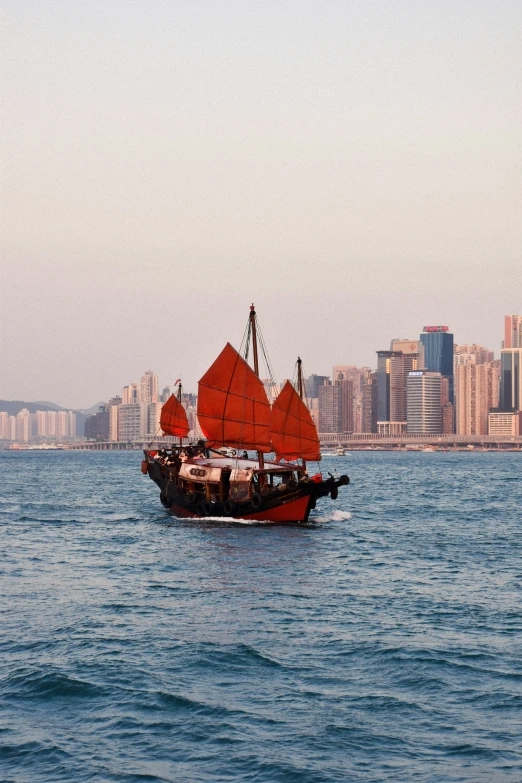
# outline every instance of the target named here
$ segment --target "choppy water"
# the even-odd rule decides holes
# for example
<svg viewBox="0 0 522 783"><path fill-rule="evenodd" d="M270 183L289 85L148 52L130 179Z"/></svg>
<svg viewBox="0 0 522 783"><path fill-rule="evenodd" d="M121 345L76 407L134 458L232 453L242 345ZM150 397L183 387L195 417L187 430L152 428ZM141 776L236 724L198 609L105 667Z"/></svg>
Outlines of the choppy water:
<svg viewBox="0 0 522 783"><path fill-rule="evenodd" d="M5 783L76 783L82 781L209 783L332 783L436 781L522 781L522 454L363 453L328 460L353 478L335 503L322 500L315 513L320 521L305 528L184 522L167 517L159 502L157 487L139 472L140 453L0 453L0 779Z"/></svg>

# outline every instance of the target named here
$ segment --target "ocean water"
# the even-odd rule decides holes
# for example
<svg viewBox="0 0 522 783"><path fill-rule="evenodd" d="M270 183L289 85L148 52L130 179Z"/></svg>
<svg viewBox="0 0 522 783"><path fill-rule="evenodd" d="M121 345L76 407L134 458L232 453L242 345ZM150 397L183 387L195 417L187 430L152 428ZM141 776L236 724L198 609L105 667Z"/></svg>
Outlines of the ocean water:
<svg viewBox="0 0 522 783"><path fill-rule="evenodd" d="M522 782L522 453L358 453L324 460L323 468L350 474L353 483L340 490L338 500L318 502L313 524L300 528L182 521L170 518L160 505L157 488L140 470L140 453L0 452L0 780L4 783L79 783L84 781L206 783L346 783L488 781Z"/></svg>

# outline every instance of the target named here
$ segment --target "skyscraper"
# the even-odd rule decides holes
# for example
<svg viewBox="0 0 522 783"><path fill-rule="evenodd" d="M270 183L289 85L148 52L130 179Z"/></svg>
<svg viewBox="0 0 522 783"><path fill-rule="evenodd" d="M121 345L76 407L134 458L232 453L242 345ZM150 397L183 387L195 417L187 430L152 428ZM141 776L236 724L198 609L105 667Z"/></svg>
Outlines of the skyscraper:
<svg viewBox="0 0 522 783"><path fill-rule="evenodd" d="M129 385L124 387L122 391L122 404L134 404L140 402L140 388L137 384L133 383Z"/></svg>
<svg viewBox="0 0 522 783"><path fill-rule="evenodd" d="M319 396L319 428L320 432L329 433L337 433L342 431L342 410L341 387L337 384L326 383L318 388Z"/></svg>
<svg viewBox="0 0 522 783"><path fill-rule="evenodd" d="M311 399L319 397L319 390L324 384L324 383L329 381L329 377L315 374L313 374L305 379L305 393L307 398Z"/></svg>
<svg viewBox="0 0 522 783"><path fill-rule="evenodd" d="M377 433L377 373L368 371L363 381L362 394L362 415L361 432L366 433Z"/></svg>
<svg viewBox="0 0 522 783"><path fill-rule="evenodd" d="M140 392L140 401L146 404L158 402L158 377L151 371L146 371L144 375L141 377Z"/></svg>
<svg viewBox="0 0 522 783"><path fill-rule="evenodd" d="M500 381L500 402L499 406L501 411L510 411L515 412L522 411L522 347L518 348L502 349L501 354Z"/></svg>
<svg viewBox="0 0 522 783"><path fill-rule="evenodd" d="M354 429L354 385L352 379L345 379L341 373L334 386L339 387L341 416L340 432L347 433L353 433Z"/></svg>
<svg viewBox="0 0 522 783"><path fill-rule="evenodd" d="M420 339L424 346L424 365L426 370L433 372L437 372L449 379L449 386L450 402L453 402L454 397L453 374L453 334L449 333L448 326L424 326Z"/></svg>
<svg viewBox="0 0 522 783"><path fill-rule="evenodd" d="M505 318L505 334L503 348L507 349L512 348L522 348L522 315L507 315Z"/></svg>
<svg viewBox="0 0 522 783"><path fill-rule="evenodd" d="M407 432L415 434L438 434L442 431L441 414L441 377L440 373L419 370L409 372L407 379Z"/></svg>
<svg viewBox="0 0 522 783"><path fill-rule="evenodd" d="M419 353L405 354L399 351L378 351L377 390L377 414L378 430L383 432L398 433L405 430L407 418L407 378L409 372L417 370L419 359Z"/></svg>
<svg viewBox="0 0 522 783"><path fill-rule="evenodd" d="M479 435L488 433L488 417L490 410L498 405L498 390L499 370L497 362L482 364L469 363L456 366L455 377L456 433L462 435Z"/></svg>
<svg viewBox="0 0 522 783"><path fill-rule="evenodd" d="M400 351L405 354L411 355L418 354L418 369L424 369L424 344L419 339L418 341L401 338L391 340L390 350L396 352Z"/></svg>

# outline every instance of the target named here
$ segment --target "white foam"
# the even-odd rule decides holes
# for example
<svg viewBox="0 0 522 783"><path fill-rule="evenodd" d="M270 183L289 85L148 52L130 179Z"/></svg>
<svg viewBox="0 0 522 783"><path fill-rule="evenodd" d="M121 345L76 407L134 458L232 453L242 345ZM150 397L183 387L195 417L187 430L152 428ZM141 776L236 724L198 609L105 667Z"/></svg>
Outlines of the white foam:
<svg viewBox="0 0 522 783"><path fill-rule="evenodd" d="M309 521L314 522L319 522L321 523L333 521L344 521L348 520L352 518L352 513L339 510L335 510L328 514L316 517L310 517Z"/></svg>
<svg viewBox="0 0 522 783"><path fill-rule="evenodd" d="M229 524L255 525L274 524L268 520L250 520L231 517L207 516L202 516L200 517L191 517L177 518L182 521L191 522L197 521L198 522L213 522Z"/></svg>

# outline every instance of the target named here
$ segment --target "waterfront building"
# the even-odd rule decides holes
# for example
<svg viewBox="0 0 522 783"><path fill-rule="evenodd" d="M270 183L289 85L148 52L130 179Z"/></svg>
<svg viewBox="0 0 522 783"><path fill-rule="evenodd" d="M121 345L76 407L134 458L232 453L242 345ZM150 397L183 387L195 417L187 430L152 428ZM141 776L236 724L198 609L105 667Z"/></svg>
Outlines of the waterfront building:
<svg viewBox="0 0 522 783"><path fill-rule="evenodd" d="M497 409L489 412L488 421L488 434L501 436L510 435L518 435L522 434L522 413L517 413L501 411Z"/></svg>
<svg viewBox="0 0 522 783"><path fill-rule="evenodd" d="M503 348L507 349L516 348L522 348L522 315L507 315L505 318L505 328L504 330L505 334L503 344Z"/></svg>
<svg viewBox="0 0 522 783"><path fill-rule="evenodd" d="M351 381L353 386L353 414L350 421L350 432L363 432L363 388L365 384L365 380L371 371L370 367L358 367L354 365L337 365L333 367L332 377L334 384L339 380Z"/></svg>
<svg viewBox="0 0 522 783"><path fill-rule="evenodd" d="M441 412L441 374L423 370L416 370L408 373L407 382L407 434L438 434L442 431Z"/></svg>
<svg viewBox="0 0 522 783"><path fill-rule="evenodd" d="M454 422L455 418L455 414L454 405L448 402L441 405L441 410L442 434L453 434L455 431L455 426Z"/></svg>
<svg viewBox="0 0 522 783"><path fill-rule="evenodd" d="M11 417L7 412L0 411L0 440L12 440L11 434Z"/></svg>
<svg viewBox="0 0 522 783"><path fill-rule="evenodd" d="M24 408L16 415L15 434L15 438L18 443L28 443L31 437L30 422L30 414L28 409Z"/></svg>
<svg viewBox="0 0 522 783"><path fill-rule="evenodd" d="M141 378L140 389L140 402L144 404L157 403L158 399L158 377L150 370L145 372Z"/></svg>
<svg viewBox="0 0 522 783"><path fill-rule="evenodd" d="M439 373L449 379L449 388L450 402L454 401L453 372L453 358L454 354L453 345L453 334L449 333L448 326L424 326L423 332L420 336L420 340L424 347L424 366L426 370Z"/></svg>
<svg viewBox="0 0 522 783"><path fill-rule="evenodd" d="M504 411L510 411L515 412L522 411L522 347L515 348L502 349L500 363L500 396L499 407Z"/></svg>
<svg viewBox="0 0 522 783"><path fill-rule="evenodd" d="M325 433L337 433L342 431L342 415L341 390L339 384L333 385L329 382L319 387L318 405L319 407L319 431Z"/></svg>
<svg viewBox="0 0 522 783"><path fill-rule="evenodd" d="M341 425L340 432L347 433L353 433L354 429L354 384L352 380L344 378L341 373L335 385L339 387L341 416Z"/></svg>
<svg viewBox="0 0 522 783"><path fill-rule="evenodd" d="M118 441L118 423L119 407L122 403L122 397L118 396L110 399L108 403L109 411L110 424L109 429L109 441Z"/></svg>
<svg viewBox="0 0 522 783"><path fill-rule="evenodd" d="M141 436L144 426L143 422L144 418L144 409L146 412L146 406L143 406L139 403L124 403L119 406L118 413L118 441L126 441L139 440Z"/></svg>
<svg viewBox="0 0 522 783"><path fill-rule="evenodd" d="M382 422L378 421L377 424L377 431L379 435L395 436L400 435L404 435L407 430L407 421L401 422L386 421Z"/></svg>
<svg viewBox="0 0 522 783"><path fill-rule="evenodd" d="M387 424L397 425L400 423L407 424L407 381L408 373L418 369L419 353L407 354L391 351L378 351L377 386L377 431L391 431ZM391 428L394 433L398 432L401 428L397 426Z"/></svg>
<svg viewBox="0 0 522 783"><path fill-rule="evenodd" d="M449 401L449 378L441 375L441 432L444 434L453 434L455 431L455 413L454 404Z"/></svg>
<svg viewBox="0 0 522 783"><path fill-rule="evenodd" d="M499 394L499 371L498 362L492 362L485 364L470 363L456 366L455 381L456 428L456 433L462 435L471 435L488 434L488 415L490 410L498 406Z"/></svg>
<svg viewBox="0 0 522 783"><path fill-rule="evenodd" d="M31 427L32 436L45 439L59 439L57 440L70 439L76 437L76 429L77 425L76 418L76 414L72 411L38 411L33 415Z"/></svg>
<svg viewBox="0 0 522 783"><path fill-rule="evenodd" d="M111 420L110 407L107 405L101 405L98 412L86 418L85 423L85 436L87 440L106 441L110 440Z"/></svg>
<svg viewBox="0 0 522 783"><path fill-rule="evenodd" d="M361 432L366 433L377 433L377 372L368 371L364 378L362 392Z"/></svg>
<svg viewBox="0 0 522 783"><path fill-rule="evenodd" d="M160 417L162 406L162 404L157 402L152 402L147 405L147 415L143 418L146 422L146 432L141 435L147 435L152 437L156 437L161 434L160 423Z"/></svg>

